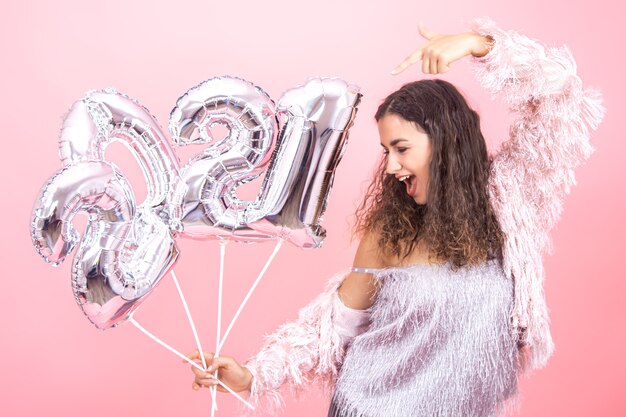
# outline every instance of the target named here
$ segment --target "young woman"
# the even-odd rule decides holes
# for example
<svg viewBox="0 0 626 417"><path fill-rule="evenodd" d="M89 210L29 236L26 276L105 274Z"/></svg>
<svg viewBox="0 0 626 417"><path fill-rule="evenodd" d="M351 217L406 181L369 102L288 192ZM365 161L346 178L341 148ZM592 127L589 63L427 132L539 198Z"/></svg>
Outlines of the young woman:
<svg viewBox="0 0 626 417"><path fill-rule="evenodd" d="M384 154L380 170L357 214L357 230L362 238L351 271L332 278L326 291L301 311L298 320L284 325L268 338L265 347L242 367L233 358L205 356L212 364L207 373L195 370L194 389L216 385L210 374L218 368L220 380L236 391L249 391L253 402L265 396L273 406L280 403L279 388L286 383L298 389L315 379L335 388L329 416L447 416L480 417L498 414L516 391L518 373L544 365L553 349L543 291L542 253L549 249L548 232L556 222L562 206L562 198L574 183L573 169L591 154L588 126L595 128L604 114L597 93L583 89L567 48L546 49L539 43L517 33L501 30L488 20L476 20L473 32L454 35L438 34L419 28L427 43L399 65L394 74L419 61L425 74L445 74L455 60L472 55L481 83L493 93L502 92L515 115L509 138L497 155L489 158L476 114L453 85L441 80L423 80L407 84L386 98L375 113ZM189 357L199 359L198 351Z"/></svg>

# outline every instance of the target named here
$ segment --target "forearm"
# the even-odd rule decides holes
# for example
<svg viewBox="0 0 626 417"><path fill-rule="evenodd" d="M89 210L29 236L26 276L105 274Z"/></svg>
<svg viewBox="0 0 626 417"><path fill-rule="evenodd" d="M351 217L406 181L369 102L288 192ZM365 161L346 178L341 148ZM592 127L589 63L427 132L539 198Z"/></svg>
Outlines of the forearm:
<svg viewBox="0 0 626 417"><path fill-rule="evenodd" d="M491 21L477 20L475 29L477 33L494 38L493 49L485 57L475 60L479 81L492 93L503 93L505 100L515 113L508 140L503 143L500 151L493 161L490 189L491 194L497 200L504 200L507 206L523 207L539 229L546 232L552 228L560 213L563 197L575 183L573 170L590 156L593 150L589 142L589 127L596 128L604 113L597 91L583 89L581 80L576 73L576 64L567 48L546 48L539 42L514 32L500 30ZM512 225L516 230L519 225Z"/></svg>
<svg viewBox="0 0 626 417"><path fill-rule="evenodd" d="M337 295L337 290L346 274L337 275L330 280L325 291L308 305L300 311L298 319L283 325L266 338L265 346L245 364L253 375L250 398L256 404L263 397L269 409L280 408L282 401L279 390L284 384L296 389L304 388L314 380L332 382L336 377L348 342L357 334L366 328L362 314L357 310L349 309L342 304Z"/></svg>
<svg viewBox="0 0 626 417"><path fill-rule="evenodd" d="M477 75L482 85L493 94L504 93L504 100L513 106L513 110L517 110L519 105L549 97L570 92L577 93L571 89L576 87L581 88L580 81L576 73L576 65L567 47L553 48L547 48L540 42L514 31L501 29L493 22L488 19L475 19L472 25L475 33L490 39L490 52L482 57L478 57L474 60L477 65Z"/></svg>

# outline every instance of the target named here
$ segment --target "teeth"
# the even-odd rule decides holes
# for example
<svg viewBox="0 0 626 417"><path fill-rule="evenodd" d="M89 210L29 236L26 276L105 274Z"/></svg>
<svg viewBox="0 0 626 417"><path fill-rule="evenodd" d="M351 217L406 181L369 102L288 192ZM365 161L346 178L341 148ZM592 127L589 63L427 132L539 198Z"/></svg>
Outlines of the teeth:
<svg viewBox="0 0 626 417"><path fill-rule="evenodd" d="M401 181L406 181L410 176L411 175L406 175L404 176L399 178L398 180Z"/></svg>

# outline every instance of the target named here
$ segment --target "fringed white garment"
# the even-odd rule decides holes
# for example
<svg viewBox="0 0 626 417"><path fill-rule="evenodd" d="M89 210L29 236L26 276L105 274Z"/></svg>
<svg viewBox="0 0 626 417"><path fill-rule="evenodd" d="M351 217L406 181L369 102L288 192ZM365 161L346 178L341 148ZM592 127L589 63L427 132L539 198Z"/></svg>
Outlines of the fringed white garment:
<svg viewBox="0 0 626 417"><path fill-rule="evenodd" d="M542 254L550 251L549 233L561 215L563 198L575 184L574 169L588 158L593 150L589 142L589 127L596 129L604 114L599 92L583 89L581 79L577 76L575 61L567 48L545 48L541 43L514 32L500 30L488 18L474 21L474 31L492 37L494 41L493 49L484 57L476 60L476 73L482 85L493 94L502 92L506 101L516 116L510 128L510 139L503 144L493 163L489 187L490 199L505 237L503 252L505 274L514 281L515 299L512 319L520 341L524 345L522 362L526 371L544 366L554 349L543 287L544 276Z"/></svg>
<svg viewBox="0 0 626 417"><path fill-rule="evenodd" d="M493 415L517 389L516 339L510 321L513 296L512 281L506 278L498 261L491 261L479 266L454 269L447 265L418 265L378 270L375 275L380 284L377 298L371 309L371 323L368 331L356 337L347 351L336 386L333 402L338 411L336 417L485 417Z"/></svg>
<svg viewBox="0 0 626 417"><path fill-rule="evenodd" d="M253 375L253 381L249 399L251 403L256 404L256 408L271 415L283 405L280 387L286 385L295 390L303 388L315 380L328 389L333 386L345 354L345 337L336 327L334 320L337 295L337 290L347 273L340 273L330 279L325 291L299 312L299 318L295 321L284 324L266 338L264 347L252 358L247 361L245 365Z"/></svg>
<svg viewBox="0 0 626 417"><path fill-rule="evenodd" d="M283 383L297 389L316 379L331 388L341 371L337 393L339 405L355 416L485 416L499 409L497 404L515 390L512 367L516 339L525 344L524 369L543 367L553 350L543 286L542 254L550 249L549 232L560 216L563 197L575 183L573 169L590 157L589 127L595 129L605 113L597 92L583 89L573 58L565 47L547 49L537 42L514 32L501 30L488 20L478 20L473 23L475 32L494 38L494 48L483 58L474 60L478 79L493 94L502 92L515 117L510 130L510 136L494 159L489 186L490 198L505 237L501 272L496 274L492 262L472 271L462 268L453 274L445 268L390 269L384 277L394 285L380 294L373 307L373 324L368 331L355 339L344 360L344 341L333 323L333 299L344 275L335 276L324 293L302 310L297 320L284 325L268 337L266 346L246 364L254 376L250 401L257 402L262 397L268 398L270 406L281 405L279 389ZM433 293L420 293L421 286L430 286ZM428 403L418 401L420 395L427 395ZM458 278L465 276L473 277L467 282ZM512 298L512 304L507 304L505 294ZM444 276L438 288L435 279ZM405 302L406 310L399 308Z"/></svg>

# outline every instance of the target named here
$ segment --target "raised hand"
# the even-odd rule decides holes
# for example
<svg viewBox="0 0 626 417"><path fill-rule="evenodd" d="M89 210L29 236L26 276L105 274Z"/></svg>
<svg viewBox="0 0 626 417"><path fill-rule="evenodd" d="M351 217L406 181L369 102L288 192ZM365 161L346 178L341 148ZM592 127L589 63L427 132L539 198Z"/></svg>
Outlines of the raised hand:
<svg viewBox="0 0 626 417"><path fill-rule="evenodd" d="M442 74L448 72L452 63L466 56L471 55L477 57L481 57L485 55L490 51L492 43L492 39L472 32L448 35L430 31L420 24L418 28L420 34L427 42L418 49L404 59L391 73L394 75L398 74L417 62L422 61L422 72L425 74Z"/></svg>

